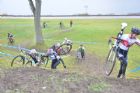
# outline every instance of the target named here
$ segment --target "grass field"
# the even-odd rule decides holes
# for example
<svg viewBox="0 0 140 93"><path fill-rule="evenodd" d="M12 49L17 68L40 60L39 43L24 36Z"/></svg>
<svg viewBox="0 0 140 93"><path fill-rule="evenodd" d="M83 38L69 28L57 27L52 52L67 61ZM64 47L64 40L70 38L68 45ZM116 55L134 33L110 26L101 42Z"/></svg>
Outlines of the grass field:
<svg viewBox="0 0 140 93"><path fill-rule="evenodd" d="M76 50L78 47L80 43L85 42L84 47L85 45L86 51L86 52L91 54L96 55L101 59L101 62L105 62L104 61L109 49L107 43L108 39L112 36L116 36L119 31L121 26L120 26L122 22L126 22L128 23L128 27L126 29L125 33L129 33L132 26L140 27L140 19L73 19L73 23L74 23L72 28L69 27L69 21L71 21L67 19L63 20L56 19L58 20L52 19L45 19L41 21L44 22L42 21L46 21L47 25L48 25L47 28L43 29L42 30L45 42L45 45L46 49L59 40L61 41L66 37L74 42L73 46L73 50ZM0 19L0 44L7 44L7 33L10 32L14 34L16 41L16 45L22 44L28 48L32 48L35 44L34 28L34 24L32 19ZM128 58L129 56L129 62L127 71L128 75L133 76L140 76L140 71L132 72L130 70L134 69L140 66L140 54L139 56L140 51L140 47L136 46L134 46L130 49L129 53ZM11 60L11 58L1 57L0 60L0 67L8 67L7 63L5 62ZM15 55L18 54L9 49L5 49L7 48L0 47L0 51ZM61 21L63 22L65 27L64 29L60 29L59 26L59 22ZM72 61L74 59L67 58L66 60L68 61Z"/></svg>

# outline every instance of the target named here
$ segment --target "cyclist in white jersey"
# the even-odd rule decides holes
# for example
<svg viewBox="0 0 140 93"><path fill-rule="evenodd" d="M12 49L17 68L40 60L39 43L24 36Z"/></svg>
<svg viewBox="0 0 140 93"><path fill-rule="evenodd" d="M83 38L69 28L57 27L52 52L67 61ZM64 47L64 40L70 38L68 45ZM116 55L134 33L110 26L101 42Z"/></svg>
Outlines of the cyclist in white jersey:
<svg viewBox="0 0 140 93"><path fill-rule="evenodd" d="M117 77L120 78L122 75L122 78L125 78L125 74L127 66L128 61L127 56L129 48L134 44L136 44L140 46L140 40L137 38L136 38L139 34L140 36L140 29L139 29L135 27L134 26L131 30L131 34L126 34L122 35L121 40L121 42L119 44L118 52L117 56L121 63L120 64L120 69Z"/></svg>
<svg viewBox="0 0 140 93"><path fill-rule="evenodd" d="M63 60L54 50L50 48L51 49L48 49L46 56L48 56L51 61L52 59L51 69L56 69L60 62L61 61L65 69L66 67Z"/></svg>

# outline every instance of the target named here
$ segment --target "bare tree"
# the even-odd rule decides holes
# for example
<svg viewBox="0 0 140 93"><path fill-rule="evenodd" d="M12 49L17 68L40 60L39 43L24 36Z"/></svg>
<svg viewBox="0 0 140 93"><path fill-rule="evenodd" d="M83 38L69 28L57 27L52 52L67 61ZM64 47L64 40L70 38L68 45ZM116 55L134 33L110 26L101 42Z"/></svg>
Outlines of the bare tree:
<svg viewBox="0 0 140 93"><path fill-rule="evenodd" d="M41 11L41 0L35 0L35 2L32 1L34 0L28 0L32 11L34 16L35 32L36 34L36 44L44 44L43 35L42 34L40 21Z"/></svg>

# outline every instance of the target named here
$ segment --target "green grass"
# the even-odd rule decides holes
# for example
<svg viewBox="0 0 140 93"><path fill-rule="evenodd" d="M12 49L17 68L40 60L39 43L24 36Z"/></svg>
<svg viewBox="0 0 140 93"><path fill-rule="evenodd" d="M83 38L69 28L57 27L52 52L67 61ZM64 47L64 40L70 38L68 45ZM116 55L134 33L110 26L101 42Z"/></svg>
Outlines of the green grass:
<svg viewBox="0 0 140 93"><path fill-rule="evenodd" d="M99 83L94 83L88 86L88 89L93 92L98 92L96 93L101 92L102 92L110 86L111 85L107 85L105 82L101 82Z"/></svg>
<svg viewBox="0 0 140 93"><path fill-rule="evenodd" d="M95 54L102 60L100 61L104 61L108 51L108 48L107 41L110 36L116 36L116 35L120 30L120 26L122 22L126 22L128 23L128 27L126 29L125 33L129 33L132 26L136 26L139 27L140 21L140 19L73 19L74 24L72 28L69 28L69 21L71 21L67 19L63 20L56 19L58 20L52 19L46 19L42 20L42 24L44 20L48 24L48 28L44 29L42 29L43 35L45 39L45 45L46 49L56 42L58 40L62 40L66 37L72 40L73 41L92 42L97 42L94 44L85 44L86 50L88 53ZM35 45L34 26L33 19L0 19L0 43L5 44L7 44L7 33L10 32L14 34L16 41L16 45L21 44L23 44L30 48ZM131 48L129 52L129 63L127 73L129 75L134 74L137 76L139 76L140 71L136 73L134 73L130 72L130 70L135 68L138 66L140 66L140 59L139 55L140 51L140 48L136 46L135 46ZM72 29L69 31L64 31L60 29L59 28L59 22L62 20L67 30L68 29ZM15 54L14 51L9 50L0 47L0 51L6 51L6 52ZM67 58L66 57L67 64L71 66L69 67L75 66L72 64L69 63L75 59ZM80 43L74 43L73 48L73 50L76 50L78 48L79 44ZM4 59L2 60L0 60L0 62L6 61Z"/></svg>

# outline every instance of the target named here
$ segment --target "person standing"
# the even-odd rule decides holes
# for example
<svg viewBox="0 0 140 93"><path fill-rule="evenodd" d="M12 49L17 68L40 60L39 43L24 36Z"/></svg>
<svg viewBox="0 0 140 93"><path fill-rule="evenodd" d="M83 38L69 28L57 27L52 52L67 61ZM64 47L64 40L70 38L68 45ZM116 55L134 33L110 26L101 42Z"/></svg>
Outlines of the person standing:
<svg viewBox="0 0 140 93"><path fill-rule="evenodd" d="M85 48L82 43L81 45L80 43L80 46L77 51L77 57L81 59L85 59Z"/></svg>
<svg viewBox="0 0 140 93"><path fill-rule="evenodd" d="M73 21L71 19L70 21L70 27L74 26L73 25Z"/></svg>

